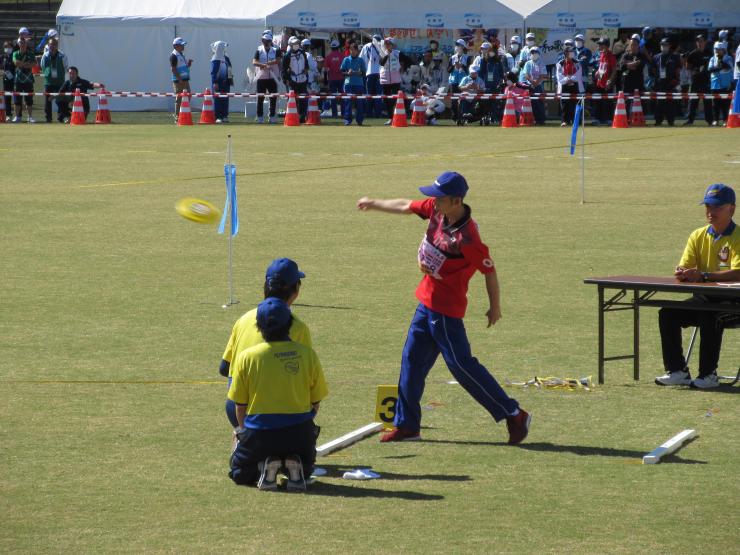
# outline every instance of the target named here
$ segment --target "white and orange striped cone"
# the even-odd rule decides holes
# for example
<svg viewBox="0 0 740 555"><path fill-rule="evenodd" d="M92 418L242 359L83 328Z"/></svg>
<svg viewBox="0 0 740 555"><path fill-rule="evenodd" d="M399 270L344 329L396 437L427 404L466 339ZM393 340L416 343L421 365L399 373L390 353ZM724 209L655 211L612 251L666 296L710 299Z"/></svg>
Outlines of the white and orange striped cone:
<svg viewBox="0 0 740 555"><path fill-rule="evenodd" d="M641 105L640 92L639 90L635 89L633 95L633 100L631 110L630 119L629 123L630 127L645 127L646 123L643 110Z"/></svg>
<svg viewBox="0 0 740 555"><path fill-rule="evenodd" d="M426 126L427 123L426 118L426 108L424 102L421 97L418 93L413 104L413 108L412 117L410 122L412 126Z"/></svg>
<svg viewBox="0 0 740 555"><path fill-rule="evenodd" d="M398 93L391 126L394 127L408 127L408 122L405 109L404 95L402 91L399 91Z"/></svg>
<svg viewBox="0 0 740 555"><path fill-rule="evenodd" d="M513 128L518 127L514 102L513 95L511 91L509 91L506 98L506 102L502 119L501 126L503 128Z"/></svg>
<svg viewBox="0 0 740 555"><path fill-rule="evenodd" d="M96 113L95 124L111 124L111 116L106 97L107 91L102 87L98 95L98 107Z"/></svg>
<svg viewBox="0 0 740 555"><path fill-rule="evenodd" d="M298 112L295 91L291 90L288 95L288 100L284 122L284 126L300 126L300 118Z"/></svg>
<svg viewBox="0 0 740 555"><path fill-rule="evenodd" d="M197 124L215 124L215 119L214 102L212 94L210 89L206 88L204 92L204 97L203 104L201 109L200 118Z"/></svg>
<svg viewBox="0 0 740 555"><path fill-rule="evenodd" d="M321 125L320 109L319 111L317 100L315 96L311 95L309 99L307 112L306 125Z"/></svg>
<svg viewBox="0 0 740 555"><path fill-rule="evenodd" d="M179 126L191 126L193 125L191 109L190 104L190 96L188 92L181 93L181 102L179 114L177 124Z"/></svg>
<svg viewBox="0 0 740 555"><path fill-rule="evenodd" d="M519 126L525 127L534 126L535 123L534 120L531 101L529 95L529 91L524 91L524 97L519 122Z"/></svg>
<svg viewBox="0 0 740 555"><path fill-rule="evenodd" d="M628 128L629 126L627 118L626 108L624 94L621 90L618 95L617 103L612 124L612 128Z"/></svg>
<svg viewBox="0 0 740 555"><path fill-rule="evenodd" d="M5 101L5 92L4 90L0 90L0 124L6 123L7 116L6 112Z"/></svg>
<svg viewBox="0 0 740 555"><path fill-rule="evenodd" d="M735 112L733 108L734 107L737 91L735 91L732 96L730 106L728 117L726 124L726 128L740 128L740 113ZM740 85L737 86L740 87Z"/></svg>
<svg viewBox="0 0 740 555"><path fill-rule="evenodd" d="M85 125L85 117L81 94L79 88L75 90L74 97L73 107L70 121L70 125Z"/></svg>

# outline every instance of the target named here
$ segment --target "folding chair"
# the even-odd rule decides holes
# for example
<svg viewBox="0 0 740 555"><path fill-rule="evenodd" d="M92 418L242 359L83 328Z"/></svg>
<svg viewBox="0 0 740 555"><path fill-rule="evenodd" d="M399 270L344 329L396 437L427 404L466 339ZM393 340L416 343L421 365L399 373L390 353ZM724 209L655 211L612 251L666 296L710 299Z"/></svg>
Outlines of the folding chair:
<svg viewBox="0 0 740 555"><path fill-rule="evenodd" d="M740 329L740 316L735 314L721 314L718 320L718 325L722 327L724 330L733 329ZM691 355L698 330L698 327L694 327L685 358L687 366ZM738 373L734 376L717 376L721 380L731 380L730 387L740 381L740 367L738 367Z"/></svg>

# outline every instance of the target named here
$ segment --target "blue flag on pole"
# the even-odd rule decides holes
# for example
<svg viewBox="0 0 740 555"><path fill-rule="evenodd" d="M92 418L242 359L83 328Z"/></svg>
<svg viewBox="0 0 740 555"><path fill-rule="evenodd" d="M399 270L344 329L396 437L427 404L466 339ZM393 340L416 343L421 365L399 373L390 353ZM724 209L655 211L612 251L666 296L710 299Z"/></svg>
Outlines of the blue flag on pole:
<svg viewBox="0 0 740 555"><path fill-rule="evenodd" d="M225 164L224 168L226 187L226 199L221 221L218 230L219 235L224 233L227 218L229 213L231 214L231 224L230 235L234 236L238 233L239 227L236 184L236 166L232 164Z"/></svg>
<svg viewBox="0 0 740 555"><path fill-rule="evenodd" d="M740 79L738 79L734 96L733 104L732 108L733 114L740 114Z"/></svg>
<svg viewBox="0 0 740 555"><path fill-rule="evenodd" d="M573 124L571 137L570 148L570 155L574 155L576 147L577 137L578 130L581 122L581 118L583 107L582 103L579 102L576 107Z"/></svg>

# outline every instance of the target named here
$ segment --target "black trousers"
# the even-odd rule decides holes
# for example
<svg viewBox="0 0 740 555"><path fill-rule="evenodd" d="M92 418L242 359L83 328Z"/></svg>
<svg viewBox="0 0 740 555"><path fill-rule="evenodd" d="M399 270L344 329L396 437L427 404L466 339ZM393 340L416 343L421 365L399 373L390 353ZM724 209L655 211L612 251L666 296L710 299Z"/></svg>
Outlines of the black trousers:
<svg viewBox="0 0 740 555"><path fill-rule="evenodd" d="M273 79L257 79L257 93L277 93L278 89L277 82ZM264 109L264 96L257 96L257 117L263 117ZM270 105L269 112L269 117L274 117L276 112L277 96L271 96L269 100Z"/></svg>
<svg viewBox="0 0 740 555"><path fill-rule="evenodd" d="M560 100L562 113L561 120L563 123L572 124L573 122L576 106L578 102L578 99L567 97ZM562 86L562 94L565 95L578 94L579 92L577 83L569 83Z"/></svg>
<svg viewBox="0 0 740 555"><path fill-rule="evenodd" d="M44 105L45 117L47 122L52 122L53 110L52 104L56 96L44 96ZM61 85L53 85L55 86L44 85L44 93L54 93L58 91Z"/></svg>
<svg viewBox="0 0 740 555"><path fill-rule="evenodd" d="M700 335L699 365L698 372L699 376L704 376L716 372L720 355L723 333L723 328L719 323L724 314L720 312L666 308L662 308L659 312L659 321L664 367L667 372L683 371L688 366L683 354L681 328L698 326Z"/></svg>
<svg viewBox="0 0 740 555"><path fill-rule="evenodd" d="M713 105L714 121L725 121L729 118L730 98L724 99L718 99L713 101ZM731 93L733 90L729 88L725 90L721 89L711 91L714 93Z"/></svg>
<svg viewBox="0 0 740 555"><path fill-rule="evenodd" d="M703 98L704 114L704 118L707 123L711 124L713 120L713 99L709 98ZM689 103L689 111L687 120L694 123L698 109L700 99L696 98L697 99L691 99ZM706 85L700 85L692 84L690 92L695 93L709 93L709 87Z"/></svg>
<svg viewBox="0 0 740 555"><path fill-rule="evenodd" d="M247 429L240 435L238 444L231 458L229 476L237 485L252 485L256 483L260 474L257 464L270 456L282 458L291 455L299 455L303 465L304 475L307 479L313 472L316 455L316 442L318 429L312 419L299 424L285 428L266 430Z"/></svg>
<svg viewBox="0 0 740 555"><path fill-rule="evenodd" d="M301 124L302 123L305 123L307 113L307 109L308 101L307 97L297 98L297 106ZM301 83L290 81L290 89L294 91L298 95L306 95L308 91L308 83L306 82Z"/></svg>
<svg viewBox="0 0 740 555"><path fill-rule="evenodd" d="M675 100L663 98L661 99L656 99L654 103L654 113L656 125L662 123L664 119L668 121L669 124L673 125L675 120ZM674 92L674 88L667 81L665 82L658 80L655 85L654 92Z"/></svg>
<svg viewBox="0 0 740 555"><path fill-rule="evenodd" d="M389 115L389 119L392 120L395 108L396 103L396 99L391 96L396 95L400 89L400 83L395 84L382 84L382 90L384 95L389 96L385 100L386 109Z"/></svg>
<svg viewBox="0 0 740 555"><path fill-rule="evenodd" d="M595 119L601 122L612 122L614 111L613 100L603 98L598 100L594 100ZM605 95L611 92L610 90L596 86L594 89L594 93Z"/></svg>

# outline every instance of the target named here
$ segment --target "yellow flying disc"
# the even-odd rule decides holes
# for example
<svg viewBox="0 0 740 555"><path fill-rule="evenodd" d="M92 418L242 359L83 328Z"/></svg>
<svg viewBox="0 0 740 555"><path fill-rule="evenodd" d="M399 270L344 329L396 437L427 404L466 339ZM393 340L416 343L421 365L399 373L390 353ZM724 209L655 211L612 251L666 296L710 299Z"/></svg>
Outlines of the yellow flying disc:
<svg viewBox="0 0 740 555"><path fill-rule="evenodd" d="M220 211L213 205L207 201L195 198L183 198L176 203L176 211L183 217L194 222L204 224L209 224L217 222L221 215Z"/></svg>

